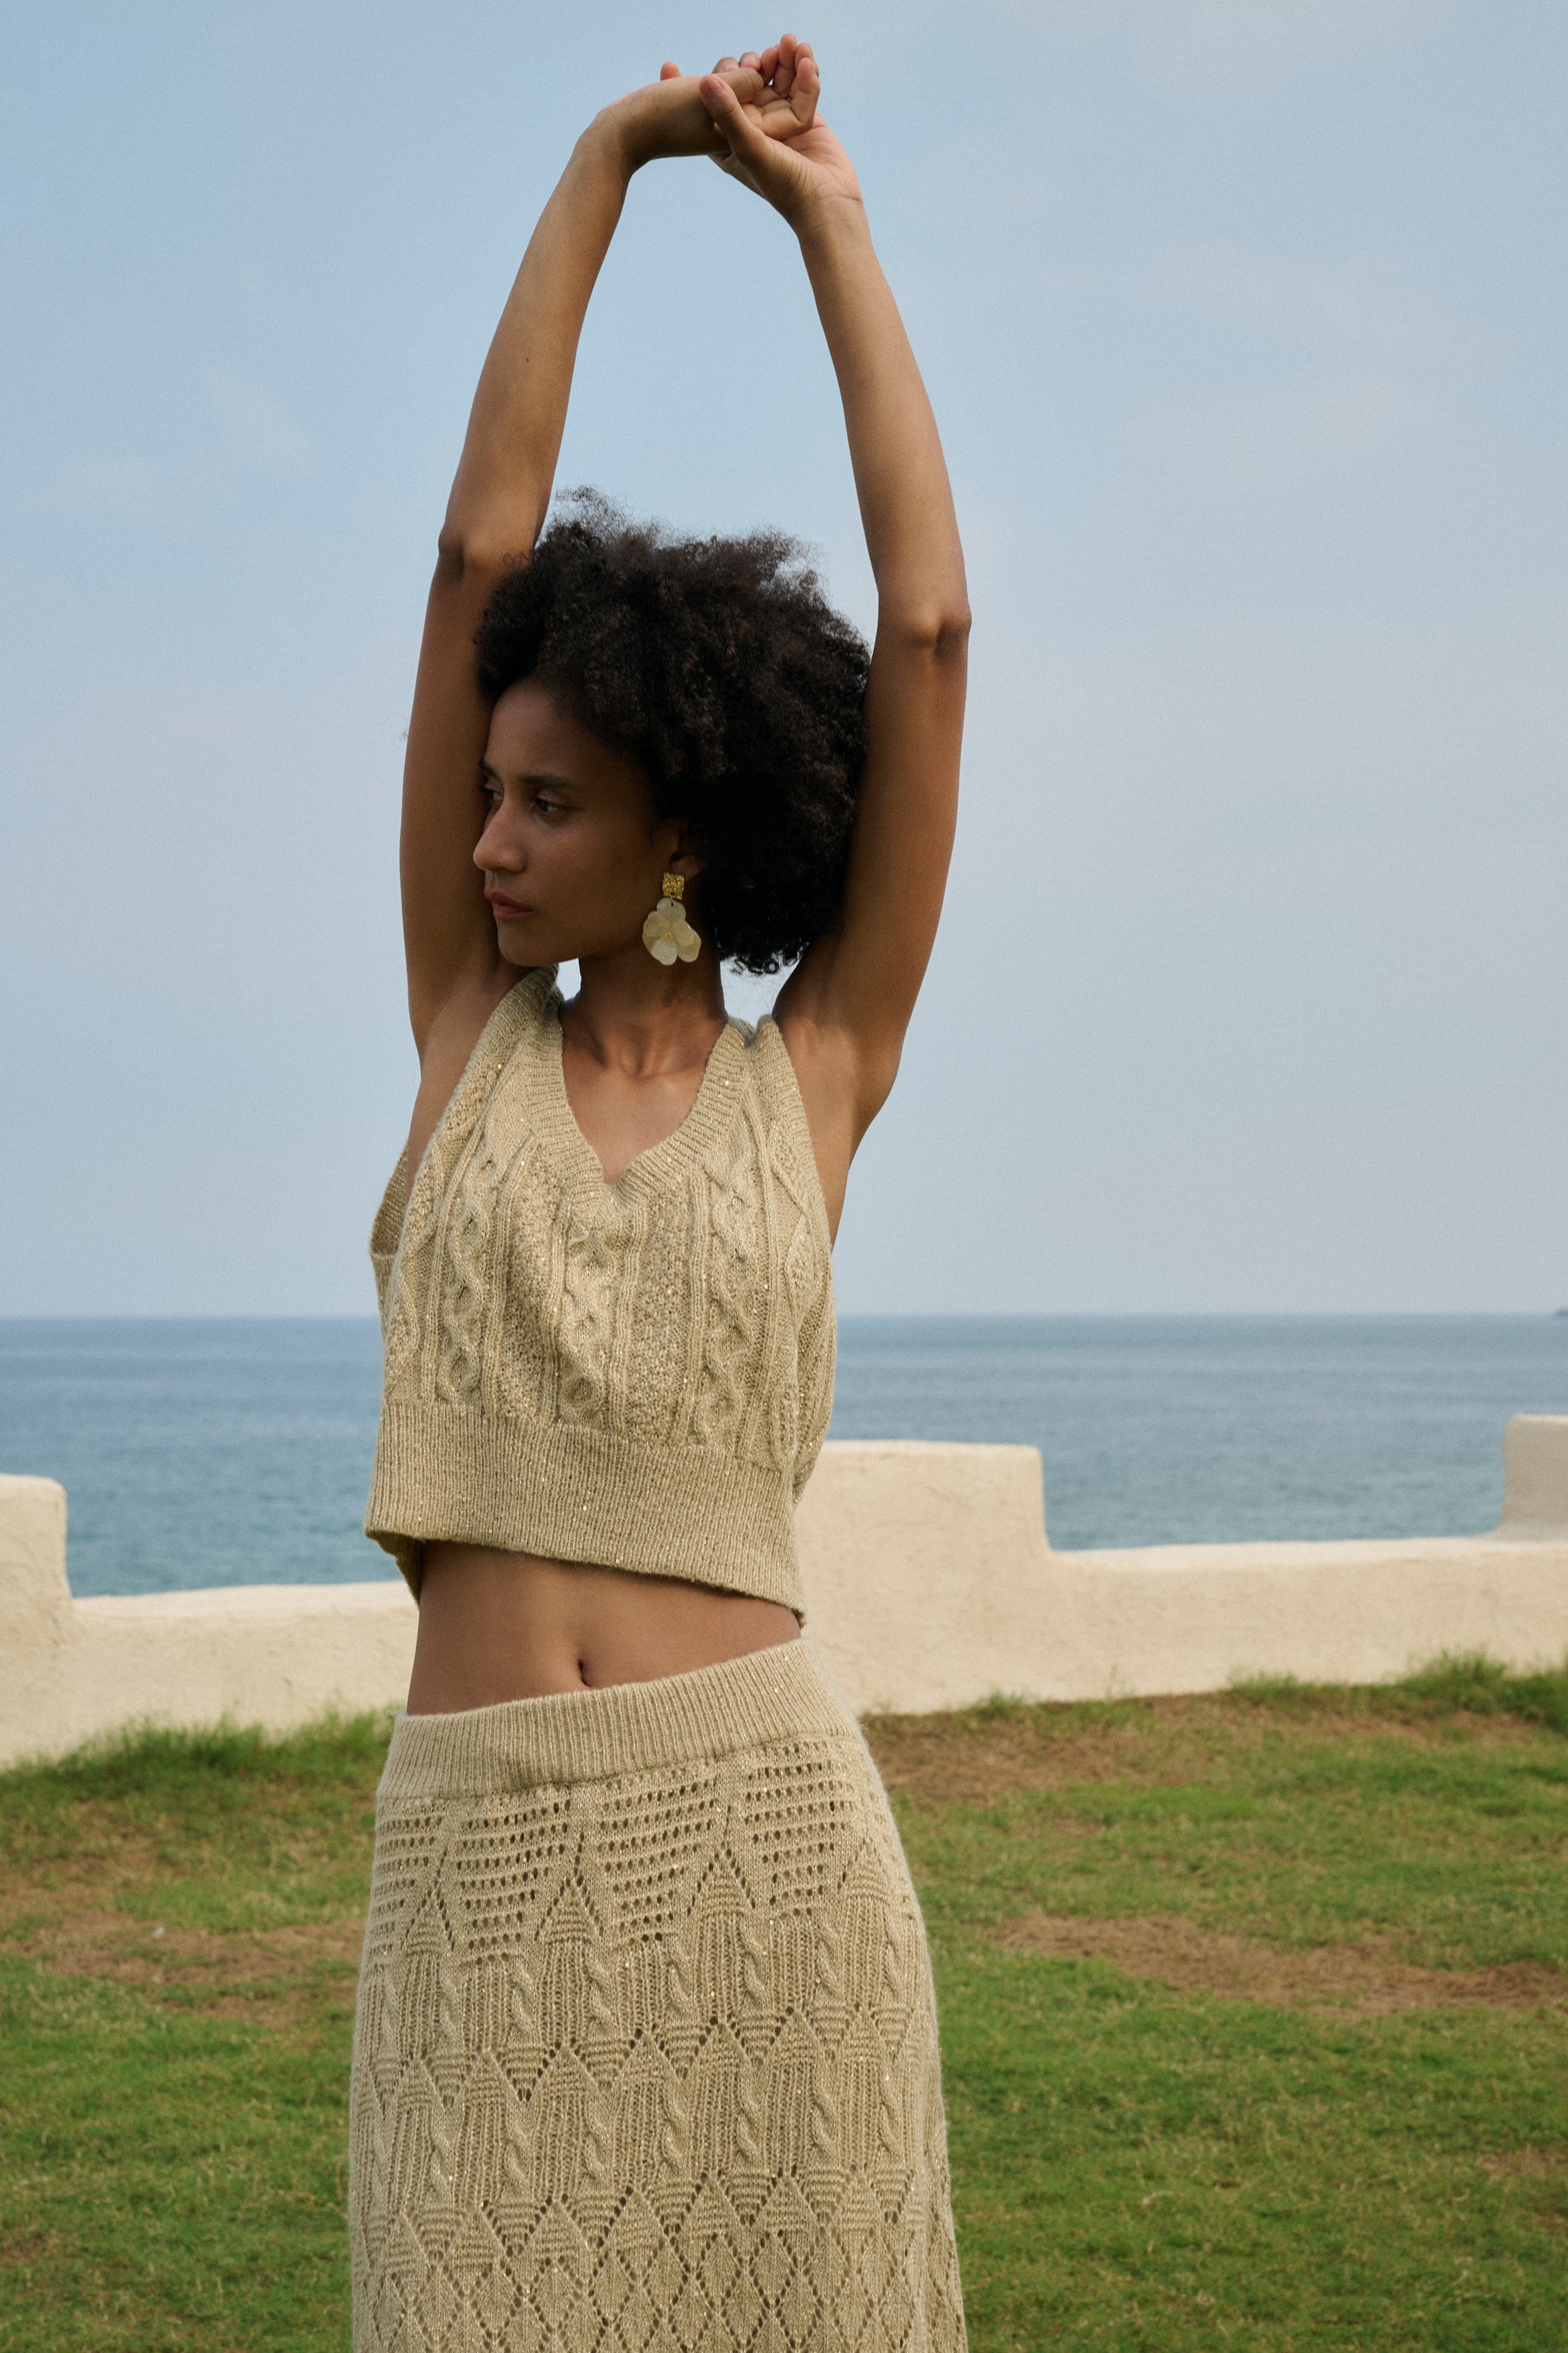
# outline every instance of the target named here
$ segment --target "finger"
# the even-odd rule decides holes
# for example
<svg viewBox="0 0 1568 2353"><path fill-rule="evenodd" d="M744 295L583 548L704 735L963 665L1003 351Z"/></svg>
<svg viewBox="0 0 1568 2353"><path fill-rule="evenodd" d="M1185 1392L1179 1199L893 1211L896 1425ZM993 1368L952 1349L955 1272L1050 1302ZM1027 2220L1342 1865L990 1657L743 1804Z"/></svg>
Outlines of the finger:
<svg viewBox="0 0 1568 2353"><path fill-rule="evenodd" d="M714 75L739 69L739 59L732 56L725 56L719 59L712 69Z"/></svg>
<svg viewBox="0 0 1568 2353"><path fill-rule="evenodd" d="M717 76L704 76L700 85L700 94L717 130L728 144L731 156L754 168L760 160L764 167L772 143L752 120L727 82Z"/></svg>
<svg viewBox="0 0 1568 2353"><path fill-rule="evenodd" d="M795 78L797 45L794 35L786 33L782 35L774 51L775 66L770 79L778 96L784 99L790 95Z"/></svg>
<svg viewBox="0 0 1568 2353"><path fill-rule="evenodd" d="M761 69L761 58L756 50L749 50L740 58L739 63L743 67Z"/></svg>
<svg viewBox="0 0 1568 2353"><path fill-rule="evenodd" d="M667 60L661 66L658 79L662 80L681 78L681 69L675 61Z"/></svg>
<svg viewBox="0 0 1568 2353"><path fill-rule="evenodd" d="M777 71L779 58L779 48L774 45L763 49L758 60L758 70L766 83L772 83Z"/></svg>

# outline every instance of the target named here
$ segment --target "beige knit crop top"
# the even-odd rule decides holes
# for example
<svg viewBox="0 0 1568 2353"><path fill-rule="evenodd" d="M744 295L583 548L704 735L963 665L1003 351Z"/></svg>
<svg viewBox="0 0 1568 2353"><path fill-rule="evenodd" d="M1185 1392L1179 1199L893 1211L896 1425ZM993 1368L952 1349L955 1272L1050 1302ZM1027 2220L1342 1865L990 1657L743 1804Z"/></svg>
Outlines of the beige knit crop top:
<svg viewBox="0 0 1568 2353"><path fill-rule="evenodd" d="M370 1240L384 1331L384 1389L366 1526L418 1592L424 1543L442 1538L681 1578L777 1600L805 1616L794 1540L793 1508L819 1452L831 1407L836 1340L829 1231L804 1107L777 1024L730 1021L717 1041L687 1120L609 1184L566 1102L554 966L522 976L489 1019L407 1191L405 1155L382 1199Z"/></svg>

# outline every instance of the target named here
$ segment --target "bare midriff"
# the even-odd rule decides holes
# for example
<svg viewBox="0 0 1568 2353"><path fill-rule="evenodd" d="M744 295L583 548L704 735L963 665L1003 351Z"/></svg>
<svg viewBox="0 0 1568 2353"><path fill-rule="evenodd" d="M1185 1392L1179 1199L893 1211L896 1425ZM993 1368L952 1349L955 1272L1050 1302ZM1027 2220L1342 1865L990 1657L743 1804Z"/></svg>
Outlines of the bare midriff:
<svg viewBox="0 0 1568 2353"><path fill-rule="evenodd" d="M407 1705L410 1715L443 1714L535 1696L662 1678L723 1662L796 1639L800 1630L795 1613L780 1603L679 1580L452 1543L426 1546L419 1597L419 1627Z"/></svg>

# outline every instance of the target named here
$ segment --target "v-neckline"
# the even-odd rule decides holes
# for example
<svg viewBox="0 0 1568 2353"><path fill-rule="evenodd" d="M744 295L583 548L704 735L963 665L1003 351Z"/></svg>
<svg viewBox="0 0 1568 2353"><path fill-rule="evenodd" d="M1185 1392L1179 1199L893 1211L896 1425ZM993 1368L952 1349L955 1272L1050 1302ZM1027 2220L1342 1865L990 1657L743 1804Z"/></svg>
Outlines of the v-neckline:
<svg viewBox="0 0 1568 2353"><path fill-rule="evenodd" d="M728 1013L707 1059L694 1100L681 1122L666 1136L634 1155L615 1181L605 1176L603 1164L573 1112L565 1086L563 1059L563 997L552 976L540 1008L540 1030L544 1082L544 1108L562 1164L576 1181L577 1190L604 1201L615 1202L657 1187L665 1177L699 1158L731 1113L738 1074L736 1057L745 1050L745 1026Z"/></svg>

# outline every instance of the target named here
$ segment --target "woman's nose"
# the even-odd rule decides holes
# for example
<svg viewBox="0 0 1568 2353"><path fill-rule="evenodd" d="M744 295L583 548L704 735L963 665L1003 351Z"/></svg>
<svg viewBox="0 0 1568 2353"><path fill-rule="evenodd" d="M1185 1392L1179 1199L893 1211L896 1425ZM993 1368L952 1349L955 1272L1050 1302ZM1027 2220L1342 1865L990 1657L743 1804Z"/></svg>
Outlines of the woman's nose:
<svg viewBox="0 0 1568 2353"><path fill-rule="evenodd" d="M502 871L511 872L518 871L521 861L510 838L504 807L492 810L482 829L473 853L474 864L482 871Z"/></svg>

